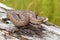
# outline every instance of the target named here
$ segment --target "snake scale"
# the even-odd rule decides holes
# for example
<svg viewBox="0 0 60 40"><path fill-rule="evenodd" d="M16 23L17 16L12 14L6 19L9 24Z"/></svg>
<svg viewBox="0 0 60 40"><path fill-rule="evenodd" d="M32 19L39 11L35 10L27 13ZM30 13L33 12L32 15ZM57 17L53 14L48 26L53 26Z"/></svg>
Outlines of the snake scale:
<svg viewBox="0 0 60 40"><path fill-rule="evenodd" d="M39 24L45 20L47 19L43 17L36 16L36 14L31 11L24 10L22 11L14 10L16 11L13 11L9 12L11 11L7 12L7 16L14 24L14 25L18 26L22 26L26 25L30 22L34 24Z"/></svg>
<svg viewBox="0 0 60 40"><path fill-rule="evenodd" d="M35 24L41 24L42 22L46 22L47 20L47 18L39 16L37 16L34 12L26 10L8 10L4 8L2 9L4 9L8 12L6 12L7 14L7 18L11 20L14 25L19 27L22 26L28 25L29 22Z"/></svg>

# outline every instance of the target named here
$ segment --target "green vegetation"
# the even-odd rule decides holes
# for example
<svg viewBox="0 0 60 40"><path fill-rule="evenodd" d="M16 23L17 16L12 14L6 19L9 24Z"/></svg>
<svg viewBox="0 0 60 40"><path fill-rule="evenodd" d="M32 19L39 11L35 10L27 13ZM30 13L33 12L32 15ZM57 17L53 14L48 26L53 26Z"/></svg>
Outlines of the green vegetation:
<svg viewBox="0 0 60 40"><path fill-rule="evenodd" d="M60 0L0 0L0 2L5 4L16 9L21 10L30 10L35 12L40 16L48 17L50 22L51 22L59 26L60 26Z"/></svg>

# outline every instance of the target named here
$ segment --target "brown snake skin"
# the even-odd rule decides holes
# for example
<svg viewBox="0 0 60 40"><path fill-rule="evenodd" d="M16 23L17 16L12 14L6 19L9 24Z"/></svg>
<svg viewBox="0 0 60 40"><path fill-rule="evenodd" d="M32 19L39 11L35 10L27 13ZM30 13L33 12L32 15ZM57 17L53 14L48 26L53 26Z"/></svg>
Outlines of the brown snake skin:
<svg viewBox="0 0 60 40"><path fill-rule="evenodd" d="M29 22L29 17L25 15L26 14L19 12L21 11L10 11L12 12L8 11L7 13L7 17L12 21L15 26L23 26L28 24Z"/></svg>
<svg viewBox="0 0 60 40"><path fill-rule="evenodd" d="M18 10L14 10L10 12L9 10L7 13L7 17L12 21L15 26L22 26L26 25L30 22L34 24L41 24L45 19L46 21L46 18L37 16L36 15L34 12L25 10L20 11Z"/></svg>
<svg viewBox="0 0 60 40"><path fill-rule="evenodd" d="M15 26L23 26L28 25L29 22L35 24L41 24L42 22L46 22L47 20L46 19L48 18L37 16L34 12L26 10L8 10L2 7L1 8L5 10L6 10L8 20L9 18Z"/></svg>

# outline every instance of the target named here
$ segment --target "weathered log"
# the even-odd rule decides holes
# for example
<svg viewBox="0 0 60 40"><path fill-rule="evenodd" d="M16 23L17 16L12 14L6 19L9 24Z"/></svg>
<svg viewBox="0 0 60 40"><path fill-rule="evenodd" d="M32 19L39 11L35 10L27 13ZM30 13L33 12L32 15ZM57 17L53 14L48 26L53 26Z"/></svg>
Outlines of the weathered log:
<svg viewBox="0 0 60 40"><path fill-rule="evenodd" d="M60 28L58 28L58 26L54 25L51 23L48 22L47 23L42 23L42 24L40 24L39 26L38 25L33 25L33 24L29 23L29 25L27 25L26 27L22 27L22 28L18 29L14 25L11 21L8 21L9 22L9 24L6 23L7 23L2 21L2 19L6 18L6 16L7 14L5 14L6 11L0 8L0 11L2 11L2 13L0 13L0 40L60 40ZM41 25L44 28L44 30L43 29L41 29ZM5 8L10 9L5 6ZM34 26L34 27L31 27L31 26ZM43 30L42 32L41 30ZM4 6L3 6L4 7Z"/></svg>

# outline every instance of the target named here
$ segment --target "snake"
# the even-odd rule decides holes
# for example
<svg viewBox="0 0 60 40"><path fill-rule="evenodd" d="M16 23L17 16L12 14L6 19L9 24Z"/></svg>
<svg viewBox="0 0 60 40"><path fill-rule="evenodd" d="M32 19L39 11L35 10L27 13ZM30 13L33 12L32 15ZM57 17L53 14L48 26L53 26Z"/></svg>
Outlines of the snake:
<svg viewBox="0 0 60 40"><path fill-rule="evenodd" d="M33 12L28 10L8 10L4 8L2 9L5 9L7 14L7 18L11 20L14 25L19 27L23 26L28 25L29 22L35 24L41 24L42 22L46 22L47 21L45 17L43 17L36 15L37 14Z"/></svg>
<svg viewBox="0 0 60 40"><path fill-rule="evenodd" d="M28 24L29 22L35 24L42 24L40 23L45 22L43 21L47 19L46 18L38 16L33 12L32 11L24 10L20 11L22 10L18 11L20 10L16 10L14 11L13 11L9 12L11 11L7 12L7 17L12 21L14 25L19 26L23 26Z"/></svg>
<svg viewBox="0 0 60 40"><path fill-rule="evenodd" d="M15 10L10 12L9 10L7 13L7 18L10 19L15 26L23 26L28 24L29 22L29 17L25 15L25 14L20 11Z"/></svg>

